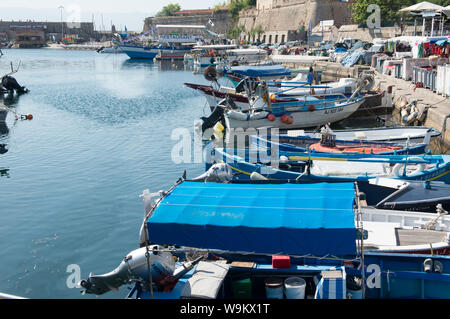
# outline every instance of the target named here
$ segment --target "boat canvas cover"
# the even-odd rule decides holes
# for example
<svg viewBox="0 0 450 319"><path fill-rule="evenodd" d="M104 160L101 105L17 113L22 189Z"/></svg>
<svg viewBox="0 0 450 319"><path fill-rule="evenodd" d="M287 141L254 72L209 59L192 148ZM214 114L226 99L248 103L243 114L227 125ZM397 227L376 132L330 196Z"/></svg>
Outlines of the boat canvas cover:
<svg viewBox="0 0 450 319"><path fill-rule="evenodd" d="M266 66L242 66L232 67L227 69L227 73L232 73L243 76L254 77L268 77L287 76L291 74L289 70L284 67L280 65L270 65Z"/></svg>
<svg viewBox="0 0 450 319"><path fill-rule="evenodd" d="M353 255L356 249L354 215L353 209L354 195L353 183L282 184L275 185L203 183L186 181L179 185L160 202L147 222L150 242L155 243L207 249L216 249L237 252L251 252L263 254L276 254L325 256L329 254L336 255Z"/></svg>

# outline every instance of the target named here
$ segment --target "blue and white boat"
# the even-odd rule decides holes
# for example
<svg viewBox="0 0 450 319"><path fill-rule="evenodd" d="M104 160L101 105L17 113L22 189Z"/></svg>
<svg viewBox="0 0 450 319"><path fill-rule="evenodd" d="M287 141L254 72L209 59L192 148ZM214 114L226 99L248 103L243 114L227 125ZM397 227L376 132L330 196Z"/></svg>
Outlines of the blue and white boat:
<svg viewBox="0 0 450 319"><path fill-rule="evenodd" d="M251 178L252 174L268 180L294 180L331 182L332 181L364 181L378 177L388 177L397 179L429 181L441 181L450 184L450 155L391 155L349 154L305 153L299 153L279 152L279 154L271 154L264 152L250 152L243 150L216 148L208 155L212 156L207 159L206 169L210 168L213 163L227 163L236 174L235 179L242 180L247 180Z"/></svg>
<svg viewBox="0 0 450 319"><path fill-rule="evenodd" d="M132 59L151 59L151 60L155 59L158 53L158 49L157 48L153 46L149 47L144 46L127 44L128 45L122 44L118 46L118 47Z"/></svg>
<svg viewBox="0 0 450 319"><path fill-rule="evenodd" d="M372 238L375 233L383 234L386 228L394 229L392 223L366 221L358 205L354 209L355 199L354 183L280 184L229 184L194 182L181 179L177 184L167 191L153 194L144 191L145 218L141 230L141 247L129 253L115 270L103 275L91 275L80 283L87 293L102 294L126 284L134 285L127 298L146 299L177 299L204 298L208 299L255 298L303 299L390 298L450 298L450 258L446 256L423 254L386 253L373 246L381 237Z"/></svg>
<svg viewBox="0 0 450 319"><path fill-rule="evenodd" d="M427 143L420 143L416 144L407 142L403 144L387 142L352 141L344 140L340 140L336 139L335 143L339 148L335 150L336 147L329 148L335 153L343 153L347 154L354 153L375 153L378 155L405 155L424 154L428 145ZM267 149L276 148L280 151L287 152L309 152L307 151L322 153L327 152L325 147L324 149L315 146L321 143L321 138L317 138L305 136L287 137L278 135L269 137L257 135L250 136L251 141L258 149Z"/></svg>

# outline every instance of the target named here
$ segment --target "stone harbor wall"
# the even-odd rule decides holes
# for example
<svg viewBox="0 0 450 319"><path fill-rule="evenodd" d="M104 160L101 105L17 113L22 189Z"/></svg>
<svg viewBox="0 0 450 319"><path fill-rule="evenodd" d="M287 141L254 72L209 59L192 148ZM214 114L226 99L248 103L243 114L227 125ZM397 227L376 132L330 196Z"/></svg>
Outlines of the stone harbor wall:
<svg viewBox="0 0 450 319"><path fill-rule="evenodd" d="M209 13L196 14L179 16L155 17L149 17L144 20L144 27L143 31L145 32L151 29L157 25L201 25L206 26L207 29L215 33L226 35L229 30L233 27L233 22L229 13L227 10L216 11L213 10ZM191 30L187 29L183 32L192 35L197 35L198 31L193 29ZM214 25L209 24L210 19ZM161 29L159 34L164 33Z"/></svg>
<svg viewBox="0 0 450 319"><path fill-rule="evenodd" d="M334 24L338 27L342 25L351 23L351 10L348 2L341 2L337 0L265 0L257 2L257 7L241 12L239 19L238 25L243 25L247 33L261 25L264 33L258 35L261 42L275 43L282 42L305 39L310 22L312 27L324 20L334 20ZM249 41L256 41L258 36L252 37L247 35L242 38Z"/></svg>

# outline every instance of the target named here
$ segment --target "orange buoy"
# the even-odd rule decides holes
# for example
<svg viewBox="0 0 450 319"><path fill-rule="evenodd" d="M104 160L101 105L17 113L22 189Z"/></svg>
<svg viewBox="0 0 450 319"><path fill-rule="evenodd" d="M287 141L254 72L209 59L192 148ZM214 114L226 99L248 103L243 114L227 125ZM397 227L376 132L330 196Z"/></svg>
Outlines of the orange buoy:
<svg viewBox="0 0 450 319"><path fill-rule="evenodd" d="M25 117L27 120L32 120L33 119L33 115L31 114L26 114Z"/></svg>

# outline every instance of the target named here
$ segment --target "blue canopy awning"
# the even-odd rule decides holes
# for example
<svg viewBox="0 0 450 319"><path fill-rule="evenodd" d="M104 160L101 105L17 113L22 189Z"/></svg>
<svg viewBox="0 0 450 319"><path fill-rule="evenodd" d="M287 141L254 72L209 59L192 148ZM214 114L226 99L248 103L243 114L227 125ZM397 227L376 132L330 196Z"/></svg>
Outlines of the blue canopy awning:
<svg viewBox="0 0 450 319"><path fill-rule="evenodd" d="M350 255L356 252L354 216L353 208L354 196L353 183L284 184L231 184L188 182L183 182L164 198L147 221L150 242L155 243L210 249L217 249L235 252L251 252L269 254L305 255L310 254L315 256L336 255Z"/></svg>
<svg viewBox="0 0 450 319"><path fill-rule="evenodd" d="M272 77L287 76L292 73L288 69L281 65L264 65L262 66L242 66L232 67L226 70L227 73L231 73L243 76L254 77Z"/></svg>

